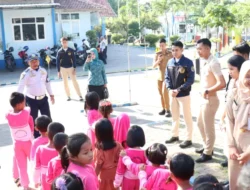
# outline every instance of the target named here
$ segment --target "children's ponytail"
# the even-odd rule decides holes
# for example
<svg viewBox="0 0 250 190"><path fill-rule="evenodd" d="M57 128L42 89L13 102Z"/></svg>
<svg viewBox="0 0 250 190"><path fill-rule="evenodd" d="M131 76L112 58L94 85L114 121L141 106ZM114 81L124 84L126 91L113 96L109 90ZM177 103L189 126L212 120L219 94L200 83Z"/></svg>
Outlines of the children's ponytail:
<svg viewBox="0 0 250 190"><path fill-rule="evenodd" d="M67 148L68 147L64 146L61 151L61 156L60 154L61 158L61 162L62 168L63 168L66 173L69 165L69 157L68 153Z"/></svg>

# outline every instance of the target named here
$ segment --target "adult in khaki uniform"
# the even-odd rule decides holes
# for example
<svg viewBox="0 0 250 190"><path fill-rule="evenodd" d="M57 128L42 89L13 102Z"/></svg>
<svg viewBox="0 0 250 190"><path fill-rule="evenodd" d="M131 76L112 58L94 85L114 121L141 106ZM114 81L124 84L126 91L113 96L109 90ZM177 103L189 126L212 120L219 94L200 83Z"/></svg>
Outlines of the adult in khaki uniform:
<svg viewBox="0 0 250 190"><path fill-rule="evenodd" d="M60 78L62 77L63 79L65 91L67 95L69 101L71 100L70 91L68 84L68 77L70 77L73 83L73 85L77 93L80 98L80 101L84 101L83 100L78 83L76 79L76 65L75 54L74 50L68 47L68 42L67 38L62 37L61 40L62 47L58 52L56 61L58 73L58 77Z"/></svg>
<svg viewBox="0 0 250 190"><path fill-rule="evenodd" d="M214 123L215 115L218 109L219 105L219 100L217 96L217 91L223 89L226 85L225 80L222 74L220 64L216 58L210 53L211 49L211 43L208 39L204 38L199 40L196 45L198 53L201 58L201 77L200 81L201 85L201 102L199 115L197 120L197 124L201 134L203 141L203 148L199 149L196 149L196 153L201 154L201 157L196 160L197 163L205 162L212 159L213 152L215 140L215 130Z"/></svg>
<svg viewBox="0 0 250 190"><path fill-rule="evenodd" d="M171 97L171 103L172 121L173 119L172 126L172 137L164 143L172 143L179 140L179 136L180 114L180 108L182 109L186 126L187 126L187 134L186 138L184 142L180 144L180 148L186 148L192 145L193 124L191 110L191 104L190 95L191 87L194 82L194 76L195 76L193 63L190 59L186 58L183 54L183 42L177 41L172 44L172 50L173 58L168 63L166 71L165 78L166 85L169 90Z"/></svg>
<svg viewBox="0 0 250 190"><path fill-rule="evenodd" d="M250 116L250 61L246 61L242 65L238 81L237 88L233 89L233 90L227 102L226 111L227 111L228 125L227 132L229 151L229 181L231 190L241 190L237 185L237 180L239 175L242 168L240 164L247 163L247 157L243 154L249 151L250 145L250 124L249 120Z"/></svg>
<svg viewBox="0 0 250 190"><path fill-rule="evenodd" d="M159 76L157 81L158 85L158 90L161 97L161 101L162 107L163 108L161 112L159 112L159 115L165 115L166 113L166 117L171 117L170 107L169 102L169 94L164 81L165 79L165 72L168 61L172 58L172 54L171 52L167 50L166 41L165 39L161 39L160 42L160 51L157 52L154 59L153 68L154 68L158 67L159 71Z"/></svg>

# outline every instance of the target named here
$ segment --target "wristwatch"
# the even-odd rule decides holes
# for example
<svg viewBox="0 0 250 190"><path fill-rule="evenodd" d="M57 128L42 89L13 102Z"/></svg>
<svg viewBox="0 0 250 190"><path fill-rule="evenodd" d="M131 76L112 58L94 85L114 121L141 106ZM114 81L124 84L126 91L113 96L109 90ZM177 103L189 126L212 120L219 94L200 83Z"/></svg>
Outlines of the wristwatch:
<svg viewBox="0 0 250 190"><path fill-rule="evenodd" d="M205 94L207 94L208 96L209 92L208 89L207 91L206 89Z"/></svg>

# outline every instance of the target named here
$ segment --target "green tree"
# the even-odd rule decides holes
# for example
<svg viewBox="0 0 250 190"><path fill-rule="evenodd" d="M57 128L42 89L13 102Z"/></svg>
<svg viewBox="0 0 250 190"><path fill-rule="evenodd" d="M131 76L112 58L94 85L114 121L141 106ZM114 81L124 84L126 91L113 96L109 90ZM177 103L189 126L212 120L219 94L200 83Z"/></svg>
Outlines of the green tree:
<svg viewBox="0 0 250 190"><path fill-rule="evenodd" d="M172 4L172 0L153 0L152 2L152 6L155 13L158 13L158 15L162 15L163 13L165 15L165 19L167 28L167 37L169 38L170 33L169 30L169 24L167 18L167 14L170 10L171 12Z"/></svg>
<svg viewBox="0 0 250 190"><path fill-rule="evenodd" d="M236 23L236 17L230 11L228 7L222 4L220 4L210 3L205 9L205 17L201 18L199 18L199 24L204 27L205 26L207 25L211 27L217 27L217 38L219 38L219 32L218 28L222 26L224 30L228 32L228 30L232 28Z"/></svg>
<svg viewBox="0 0 250 190"><path fill-rule="evenodd" d="M139 28L139 24L137 20L131 20L133 21L129 21L128 26L128 35L137 36L139 36L139 32L140 32Z"/></svg>
<svg viewBox="0 0 250 190"><path fill-rule="evenodd" d="M237 30L239 32L245 29L245 41L246 39L246 34L247 36L246 27L247 29L250 25L250 20L245 18L249 18L250 16L250 2L237 2L231 6L231 11L235 16L237 25L235 26L233 30L235 31Z"/></svg>
<svg viewBox="0 0 250 190"><path fill-rule="evenodd" d="M96 48L97 41L97 37L96 32L95 30L90 30L86 32L86 37L87 35L88 41L90 42L90 46L93 48Z"/></svg>

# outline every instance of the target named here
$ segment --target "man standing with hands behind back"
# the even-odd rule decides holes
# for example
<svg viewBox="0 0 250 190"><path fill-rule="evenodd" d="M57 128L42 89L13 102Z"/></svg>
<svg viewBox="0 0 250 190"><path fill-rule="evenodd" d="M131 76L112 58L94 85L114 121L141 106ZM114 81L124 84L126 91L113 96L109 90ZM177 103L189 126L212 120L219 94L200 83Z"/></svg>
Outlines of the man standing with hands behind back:
<svg viewBox="0 0 250 190"><path fill-rule="evenodd" d="M161 97L161 102L163 110L160 113L159 111L159 115L165 115L166 113L166 117L171 117L171 115L169 103L169 96L168 91L165 84L164 80L165 76L165 72L168 61L172 58L172 54L171 52L167 50L166 41L165 39L161 39L160 42L160 51L157 52L154 59L153 68L159 67L158 87L158 90Z"/></svg>
<svg viewBox="0 0 250 190"><path fill-rule="evenodd" d="M197 119L197 124L199 128L203 141L203 148L196 150L196 153L202 154L200 158L195 161L198 163L205 162L212 159L213 152L215 140L215 129L214 125L215 115L219 107L219 100L216 92L222 89L226 86L226 83L224 77L222 73L220 64L218 60L211 54L211 43L209 39L205 38L198 40L196 47L198 53L201 58L201 77L200 81L201 85L201 100L200 111L199 115Z"/></svg>
<svg viewBox="0 0 250 190"><path fill-rule="evenodd" d="M180 148L186 148L192 145L192 141L193 125L191 110L191 104L190 95L191 87L194 82L194 78L195 76L193 63L190 59L186 58L183 54L183 44L181 41L177 41L172 44L172 53L174 58L171 59L168 64L165 77L167 87L169 90L171 98L172 124L173 129L172 130L172 137L165 143L171 143L179 141L179 136L180 114L180 108L182 108L184 118L187 129L187 136L185 141L180 144Z"/></svg>
<svg viewBox="0 0 250 190"><path fill-rule="evenodd" d="M68 47L68 39L64 37L62 38L61 39L61 43L62 47L58 52L56 60L56 63L58 71L58 77L60 78L62 77L63 79L65 91L67 95L68 99L66 100L69 101L71 100L70 94L70 90L68 84L68 77L70 77L73 83L75 89L80 99L80 101L84 101L83 100L78 83L76 79L76 61L75 57L74 50Z"/></svg>

